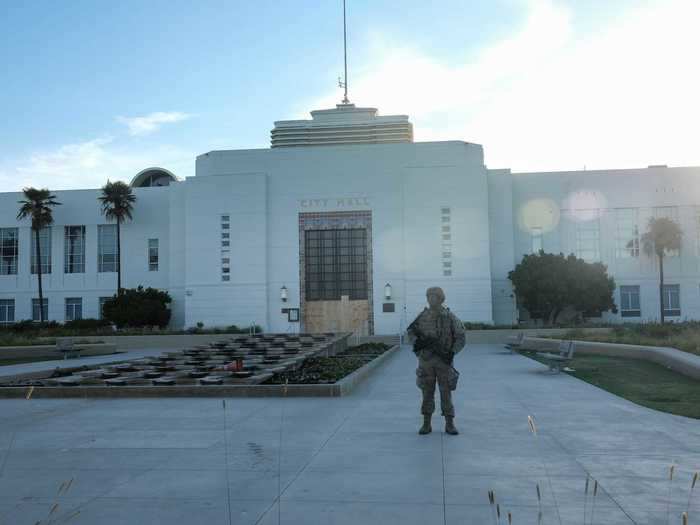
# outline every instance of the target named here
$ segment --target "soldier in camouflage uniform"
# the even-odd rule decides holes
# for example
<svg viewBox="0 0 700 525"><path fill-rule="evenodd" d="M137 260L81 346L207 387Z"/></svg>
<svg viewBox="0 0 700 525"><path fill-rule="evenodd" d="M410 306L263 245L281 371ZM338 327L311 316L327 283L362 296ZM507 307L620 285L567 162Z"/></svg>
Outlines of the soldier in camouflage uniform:
<svg viewBox="0 0 700 525"><path fill-rule="evenodd" d="M446 420L445 432L452 435L458 434L454 421L454 408L451 397L451 390L455 389L459 374L452 365L453 357L465 346L465 332L462 322L443 305L445 298L443 290L438 287L431 287L426 292L429 308L424 309L411 324L407 330L410 341L414 343L414 350L419 360L419 365L416 371L418 387L422 390L423 396L421 411L425 419L418 434L427 434L432 431L431 418L435 408L434 396L436 381L439 387L442 413Z"/></svg>

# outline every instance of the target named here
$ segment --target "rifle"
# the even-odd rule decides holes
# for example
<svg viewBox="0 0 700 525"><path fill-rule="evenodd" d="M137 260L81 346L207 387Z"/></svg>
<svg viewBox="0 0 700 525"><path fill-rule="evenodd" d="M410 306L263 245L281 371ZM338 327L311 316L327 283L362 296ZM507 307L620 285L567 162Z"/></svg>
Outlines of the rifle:
<svg viewBox="0 0 700 525"><path fill-rule="evenodd" d="M448 365L452 365L454 357L454 355L451 351L444 349L437 338L425 334L418 326L416 322L418 319L417 317L409 326L406 330L410 330L415 334L416 338L413 348L414 353L418 354L421 350L427 349L431 351L439 358Z"/></svg>

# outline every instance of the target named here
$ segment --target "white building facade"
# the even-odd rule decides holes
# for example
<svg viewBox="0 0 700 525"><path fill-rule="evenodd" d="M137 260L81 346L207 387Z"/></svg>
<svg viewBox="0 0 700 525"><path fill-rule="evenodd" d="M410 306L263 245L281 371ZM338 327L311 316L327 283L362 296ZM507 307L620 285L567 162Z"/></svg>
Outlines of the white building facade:
<svg viewBox="0 0 700 525"><path fill-rule="evenodd" d="M204 323L205 327L257 324L272 332L353 330L362 333L390 334L400 332L424 306L427 286L442 286L449 306L464 321L511 325L519 319L507 275L526 253L537 251L573 253L589 261L602 261L617 283L618 314L604 314L608 321L645 321L659 318L658 267L638 246L650 216L667 216L678 220L684 232L682 249L666 258L667 312L670 319L700 319L700 168L665 168L549 173L515 173L485 168L482 146L459 141L414 143L406 116L379 117L374 109L341 105L335 110L314 112L312 121L276 122L271 149L213 151L197 157L196 176L181 180L162 168L145 169L131 181L136 197L133 219L122 226L122 286L149 286L168 291L173 298L171 327L178 328ZM99 318L101 302L116 293L115 227L99 213L98 190L54 191L61 205L54 209L54 225L42 235L42 271L48 319L61 322L75 318ZM29 221L16 221L21 193L1 193L0 198L0 323L38 318L37 279L33 272L32 241Z"/></svg>

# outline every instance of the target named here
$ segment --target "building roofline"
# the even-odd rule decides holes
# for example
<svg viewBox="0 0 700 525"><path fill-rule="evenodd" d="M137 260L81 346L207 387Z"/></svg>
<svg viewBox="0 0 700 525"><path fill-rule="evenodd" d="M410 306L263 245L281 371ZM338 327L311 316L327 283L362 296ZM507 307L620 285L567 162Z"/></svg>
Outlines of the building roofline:
<svg viewBox="0 0 700 525"><path fill-rule="evenodd" d="M521 171L510 171L514 175L549 175L580 174L584 173L589 174L606 174L648 170L658 171L671 170L700 170L700 166L660 166L651 166L632 168L594 169L596 170L565 170L543 171L529 171L525 172Z"/></svg>
<svg viewBox="0 0 700 525"><path fill-rule="evenodd" d="M407 142L385 143L347 144L340 144L326 145L321 148L313 145L303 146L297 146L293 148L271 148L223 149L211 150L201 154L197 155L197 159L201 158L213 153L248 153L264 151L273 154L284 154L292 151L297 152L303 148L307 148L316 151L327 151L333 148L343 149L356 148L389 147L395 146L399 147L416 146L436 144L460 144L479 147L484 147L480 144L461 140L448 140L446 141L429 141Z"/></svg>

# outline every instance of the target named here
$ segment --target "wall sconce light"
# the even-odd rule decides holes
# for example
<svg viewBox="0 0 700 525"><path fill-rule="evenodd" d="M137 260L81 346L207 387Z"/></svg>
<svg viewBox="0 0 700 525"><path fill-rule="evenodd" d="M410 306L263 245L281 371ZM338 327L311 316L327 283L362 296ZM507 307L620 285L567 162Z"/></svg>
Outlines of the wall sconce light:
<svg viewBox="0 0 700 525"><path fill-rule="evenodd" d="M288 297L287 289L286 286L283 285L280 290L280 297L282 302L286 302Z"/></svg>
<svg viewBox="0 0 700 525"><path fill-rule="evenodd" d="M385 298L387 301L391 299L392 293L392 288L390 284L388 282L385 286L384 291Z"/></svg>

